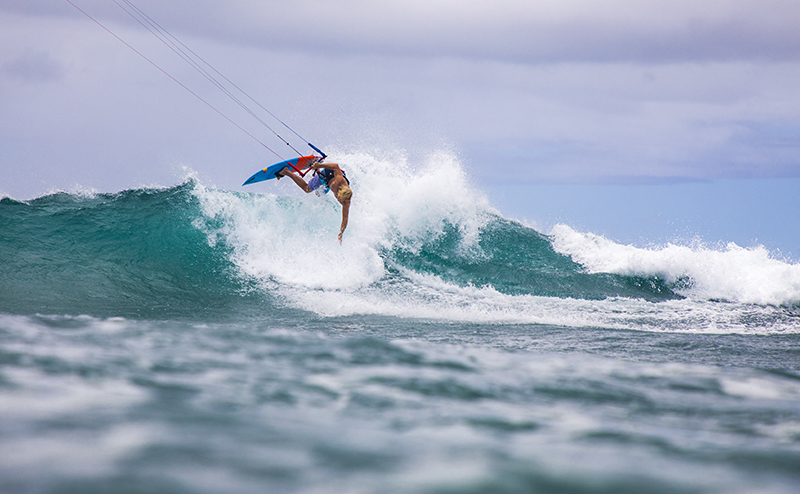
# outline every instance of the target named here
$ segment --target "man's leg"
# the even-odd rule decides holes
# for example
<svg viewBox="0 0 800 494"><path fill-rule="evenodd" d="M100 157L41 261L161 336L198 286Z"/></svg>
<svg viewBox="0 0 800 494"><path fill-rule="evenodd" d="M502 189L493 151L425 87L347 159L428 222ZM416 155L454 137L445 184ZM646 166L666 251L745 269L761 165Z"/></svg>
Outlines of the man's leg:
<svg viewBox="0 0 800 494"><path fill-rule="evenodd" d="M288 167L284 167L278 174L278 180L282 176L287 176L291 178L297 185L307 193L311 193L311 190L306 182L300 177L294 174Z"/></svg>

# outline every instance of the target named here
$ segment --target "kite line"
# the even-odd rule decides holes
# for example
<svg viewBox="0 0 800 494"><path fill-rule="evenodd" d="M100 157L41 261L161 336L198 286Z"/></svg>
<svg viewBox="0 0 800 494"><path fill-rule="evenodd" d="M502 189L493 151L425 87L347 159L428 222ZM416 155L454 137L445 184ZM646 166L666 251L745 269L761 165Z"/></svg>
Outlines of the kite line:
<svg viewBox="0 0 800 494"><path fill-rule="evenodd" d="M114 3L134 19L164 44L178 56L201 74L206 79L301 157L302 154L265 121L227 86L225 82L276 120L296 136L304 141L315 151L326 157L325 153L308 141L272 112L266 108L215 68L129 0L114 0ZM283 161L282 156L210 103L127 42L70 0L65 1L71 5L134 52L214 111Z"/></svg>

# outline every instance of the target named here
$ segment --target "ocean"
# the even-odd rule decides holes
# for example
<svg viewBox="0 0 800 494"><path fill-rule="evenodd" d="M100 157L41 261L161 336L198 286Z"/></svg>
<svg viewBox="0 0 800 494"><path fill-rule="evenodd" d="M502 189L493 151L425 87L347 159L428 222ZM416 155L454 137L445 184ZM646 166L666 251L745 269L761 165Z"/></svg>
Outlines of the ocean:
<svg viewBox="0 0 800 494"><path fill-rule="evenodd" d="M234 191L215 189L192 177L175 186L131 189L115 193L55 192L30 200L0 199L0 493L800 493L800 265L762 249L694 242L647 246L624 245L559 224L546 233L499 214L454 158L442 155L416 167L364 154L349 154L337 159L347 171L355 194L343 246L336 241L341 210L333 197L293 194L273 182Z"/></svg>

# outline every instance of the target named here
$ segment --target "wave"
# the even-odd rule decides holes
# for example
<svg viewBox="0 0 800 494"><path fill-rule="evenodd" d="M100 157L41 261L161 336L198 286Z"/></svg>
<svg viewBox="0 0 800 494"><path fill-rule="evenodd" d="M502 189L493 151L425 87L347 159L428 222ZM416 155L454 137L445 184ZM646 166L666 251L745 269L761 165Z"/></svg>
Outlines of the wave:
<svg viewBox="0 0 800 494"><path fill-rule="evenodd" d="M554 250L569 256L592 273L611 273L629 276L657 276L678 292L694 299L777 305L788 305L797 303L800 298L800 264L792 264L773 258L767 249L762 246L751 248L742 248L731 242L720 249L712 249L700 244L689 246L670 244L664 246L646 249L616 243L597 235L577 232L565 225L558 225L552 230Z"/></svg>
<svg viewBox="0 0 800 494"><path fill-rule="evenodd" d="M290 184L270 182L246 193L209 189L193 179L172 188L129 190L114 194L52 194L29 201L0 200L1 312L15 314L81 314L146 318L280 317L298 310L329 316L366 314L501 323L530 323L646 329L707 331L794 330L800 293L800 266L770 258L766 250L729 247L724 250L676 246L642 249L621 245L559 225L548 235L501 216L471 184L455 157L437 154L415 168L402 159L381 159L365 154L340 155L351 179L354 196L349 226L342 247L336 240L341 211L333 197L302 194Z"/></svg>
<svg viewBox="0 0 800 494"><path fill-rule="evenodd" d="M174 188L129 190L114 194L71 193L59 192L28 201L18 201L8 198L0 199L0 264L4 265L0 273L0 312L23 314L43 313L141 317L170 317L225 304L241 299L241 285L223 248L210 247L202 233L192 226L192 222L200 213L198 202L191 193L196 184L188 182Z"/></svg>

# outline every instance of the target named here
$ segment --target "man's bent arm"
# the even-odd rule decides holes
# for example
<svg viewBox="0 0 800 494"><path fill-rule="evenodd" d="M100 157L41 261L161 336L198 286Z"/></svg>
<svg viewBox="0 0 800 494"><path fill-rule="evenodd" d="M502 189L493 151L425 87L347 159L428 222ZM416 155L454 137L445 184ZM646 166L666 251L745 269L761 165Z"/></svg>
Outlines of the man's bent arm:
<svg viewBox="0 0 800 494"><path fill-rule="evenodd" d="M335 170L340 170L339 164L335 163L327 163L315 162L312 166L313 169L317 170L321 168Z"/></svg>

